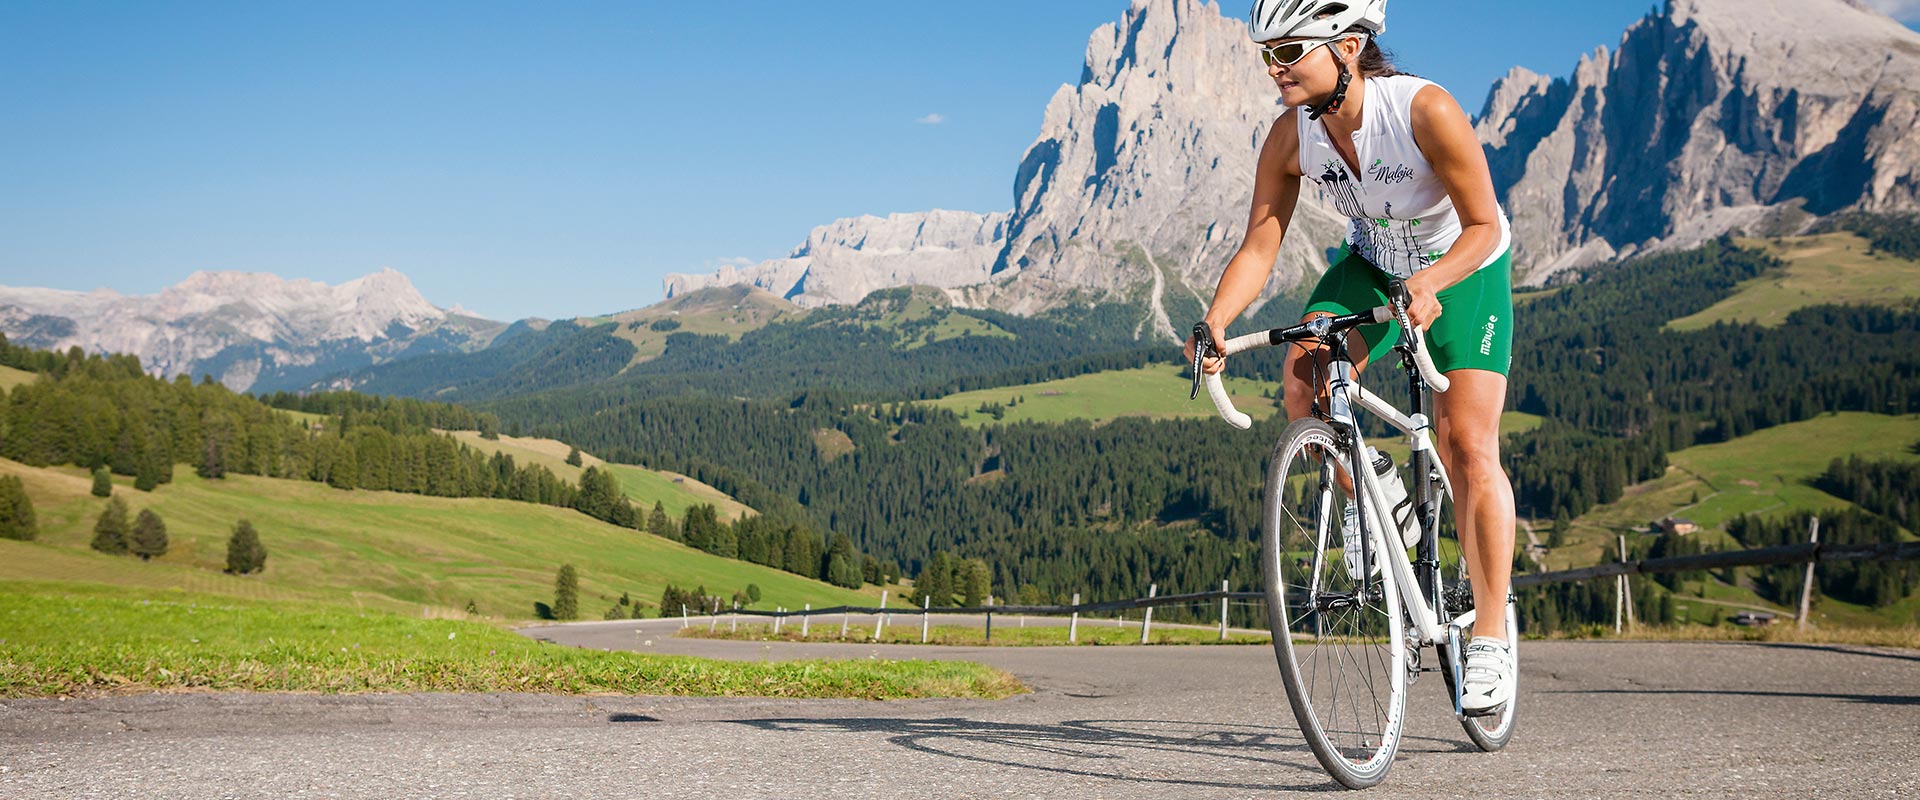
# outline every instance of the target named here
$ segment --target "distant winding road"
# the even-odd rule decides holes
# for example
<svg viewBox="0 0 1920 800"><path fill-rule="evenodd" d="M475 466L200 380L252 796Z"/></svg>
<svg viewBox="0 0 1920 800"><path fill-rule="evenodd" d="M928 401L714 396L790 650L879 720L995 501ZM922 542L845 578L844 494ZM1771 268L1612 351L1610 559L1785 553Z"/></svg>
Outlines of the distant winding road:
<svg viewBox="0 0 1920 800"><path fill-rule="evenodd" d="M670 638L677 620L551 625L524 633L563 644L744 659L806 657L963 658L1000 666L1027 681L1034 693L1002 701L840 701L503 695L348 696L203 694L0 702L0 797L701 798L1236 798L1318 793L1332 788L1297 735L1265 646L966 648L708 641ZM1431 675L1413 687L1407 740L1381 797L1920 797L1920 653L1874 648L1713 643L1529 642L1523 648L1523 715L1515 743L1502 754L1473 753L1443 704L1441 683Z"/></svg>

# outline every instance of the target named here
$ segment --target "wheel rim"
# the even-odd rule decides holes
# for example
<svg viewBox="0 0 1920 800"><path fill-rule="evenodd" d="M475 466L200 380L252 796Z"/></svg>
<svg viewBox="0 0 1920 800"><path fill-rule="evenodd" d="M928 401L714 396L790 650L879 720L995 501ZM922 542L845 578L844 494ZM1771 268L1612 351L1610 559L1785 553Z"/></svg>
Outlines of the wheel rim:
<svg viewBox="0 0 1920 800"><path fill-rule="evenodd" d="M1337 452L1330 431L1309 431L1284 453L1270 477L1283 482L1266 521L1275 542L1269 574L1275 576L1287 635L1284 645L1298 673L1296 707L1305 734L1319 737L1348 770L1362 774L1384 769L1391 758L1398 733L1404 675L1397 656L1401 638L1395 607L1380 576L1349 577L1341 544L1340 513L1346 496L1335 480L1339 474L1321 454Z"/></svg>

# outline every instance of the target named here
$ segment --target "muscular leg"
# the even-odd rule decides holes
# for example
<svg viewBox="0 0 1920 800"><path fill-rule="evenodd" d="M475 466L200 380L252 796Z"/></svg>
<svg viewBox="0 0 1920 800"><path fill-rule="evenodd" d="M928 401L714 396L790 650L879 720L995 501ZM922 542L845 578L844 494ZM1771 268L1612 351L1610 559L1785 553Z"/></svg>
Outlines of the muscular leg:
<svg viewBox="0 0 1920 800"><path fill-rule="evenodd" d="M1329 350L1316 342L1307 345L1305 350L1298 346L1288 344L1283 369L1283 403L1289 422L1309 416L1316 396L1323 414L1329 409L1327 387L1324 382L1329 373L1328 363L1331 357ZM1355 380L1367 364L1368 345L1358 331L1348 331L1347 336L1348 353L1355 363ZM1345 463L1336 463L1335 479L1342 492L1349 498L1353 496L1353 483ZM1303 317L1303 322L1318 317L1335 316L1327 312L1310 312ZM1319 386L1313 386L1317 362L1318 374L1324 380Z"/></svg>
<svg viewBox="0 0 1920 800"><path fill-rule="evenodd" d="M1328 350L1317 343L1310 343L1304 351L1300 346L1284 345L1287 349L1283 371L1283 402L1288 420L1292 421L1308 416L1314 399L1318 397L1323 413L1327 408L1327 392L1326 385L1312 386L1317 362L1320 376L1327 376ZM1367 363L1367 344L1356 330L1347 333L1348 353L1354 358L1356 379ZM1303 317L1303 322L1318 317L1335 316L1327 312L1312 312Z"/></svg>
<svg viewBox="0 0 1920 800"><path fill-rule="evenodd" d="M1510 588L1515 532L1515 512L1511 484L1500 463L1498 427L1507 388L1507 378L1495 372L1475 369L1457 369L1447 373L1452 388L1437 397L1436 409L1437 449L1454 488L1455 516L1478 610L1472 635L1506 638L1504 612L1484 613L1503 608Z"/></svg>

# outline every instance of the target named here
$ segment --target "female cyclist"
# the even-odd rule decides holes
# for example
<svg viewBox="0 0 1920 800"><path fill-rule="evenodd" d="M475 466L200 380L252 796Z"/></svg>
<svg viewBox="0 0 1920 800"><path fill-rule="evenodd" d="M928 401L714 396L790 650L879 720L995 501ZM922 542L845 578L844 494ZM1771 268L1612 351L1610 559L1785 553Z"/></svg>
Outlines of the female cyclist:
<svg viewBox="0 0 1920 800"><path fill-rule="evenodd" d="M1397 72L1373 40L1385 30L1385 0L1255 0L1251 16L1252 35L1288 109L1272 126L1259 155L1246 239L1225 269L1205 319L1216 341L1226 341L1225 327L1245 310L1268 281L1305 177L1352 223L1343 247L1310 296L1304 319L1349 313L1385 304L1388 280L1404 279L1411 301L1407 316L1424 330L1436 365L1452 383L1435 401L1436 447L1454 486L1457 524L1478 608L1502 608L1509 590L1515 523L1511 485L1500 464L1498 423L1503 410L1511 348L1510 230L1496 197L1483 153L1468 118L1450 94L1429 81ZM1478 614L1466 652L1465 706L1473 711L1500 707L1511 695L1513 663L1503 613ZM1306 416L1315 393L1313 358L1325 363L1325 348L1288 348L1283 384L1288 419ZM1359 367L1387 353L1402 333L1391 323L1358 328L1349 344ZM1225 367L1217 357L1202 365L1209 375ZM1191 360L1194 340L1184 345Z"/></svg>

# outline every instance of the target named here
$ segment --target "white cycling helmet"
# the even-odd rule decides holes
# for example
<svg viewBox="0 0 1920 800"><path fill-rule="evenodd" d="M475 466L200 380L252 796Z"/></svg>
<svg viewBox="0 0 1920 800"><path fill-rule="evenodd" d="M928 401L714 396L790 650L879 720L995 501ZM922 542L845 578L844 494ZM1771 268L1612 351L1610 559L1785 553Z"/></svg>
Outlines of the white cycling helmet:
<svg viewBox="0 0 1920 800"><path fill-rule="evenodd" d="M1262 42L1284 38L1332 38L1357 27L1376 36L1385 33L1385 14L1386 0L1255 0L1250 16L1252 40Z"/></svg>

